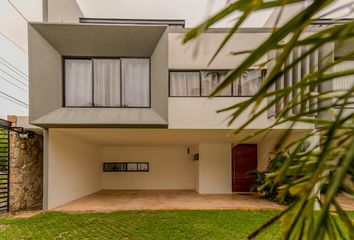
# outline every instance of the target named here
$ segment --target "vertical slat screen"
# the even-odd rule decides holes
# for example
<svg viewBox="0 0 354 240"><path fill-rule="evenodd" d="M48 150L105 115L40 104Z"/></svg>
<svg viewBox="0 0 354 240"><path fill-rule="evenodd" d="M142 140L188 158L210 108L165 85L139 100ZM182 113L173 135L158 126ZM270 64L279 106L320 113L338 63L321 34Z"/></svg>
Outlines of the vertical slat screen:
<svg viewBox="0 0 354 240"><path fill-rule="evenodd" d="M275 114L276 116L280 113L284 106L283 101L283 99L281 99L277 101L275 107ZM284 78L283 76L276 82L275 86L275 90L278 91L284 89ZM281 53L277 52L276 52L277 56ZM284 68L284 67L285 66L281 67Z"/></svg>
<svg viewBox="0 0 354 240"><path fill-rule="evenodd" d="M274 51L272 51L268 53L268 58L269 60L267 68L270 69L272 68L275 63L274 57L275 59L276 55L276 52ZM267 113L267 117L270 118L275 116L276 112L276 106L273 104L269 109L268 107ZM268 104L270 104L275 99L274 96L269 96L267 100ZM275 85L272 85L270 88L271 93L272 92L275 91Z"/></svg>
<svg viewBox="0 0 354 240"><path fill-rule="evenodd" d="M293 67L292 72L292 85L296 84L300 81L301 77L301 63L298 63ZM292 108L292 112L293 114L297 114L299 111L299 106L297 105L298 99L298 92L299 94L298 88L294 88L292 92L294 107ZM300 48L295 48L292 55L293 57L293 61L297 60L299 58L300 54Z"/></svg>
<svg viewBox="0 0 354 240"><path fill-rule="evenodd" d="M334 79L333 84L333 90L336 91L345 91L351 89L354 85L354 75L350 75L346 76L340 77ZM354 60L352 61L345 61L335 65L333 70L336 71L340 71L353 70L354 68ZM348 108L354 108L354 104L349 104ZM349 99L350 103L354 102L354 98Z"/></svg>
<svg viewBox="0 0 354 240"><path fill-rule="evenodd" d="M284 80L284 88L289 88L292 84L293 75L292 77L292 71L288 71L285 73ZM292 92L291 92L286 96L284 98L284 105L288 104L292 99ZM285 65L286 66L287 66L292 63L292 54L290 54L286 60ZM286 115L290 114L289 113L287 110Z"/></svg>
<svg viewBox="0 0 354 240"><path fill-rule="evenodd" d="M303 112L307 110L308 108L308 101L304 101L302 100L306 99L306 93L307 95L309 91L307 86L302 86L300 92L301 90L301 95L300 99L301 99L300 107L300 111ZM301 61L301 79L305 79L303 78L310 72L309 61L309 57L307 56L302 60ZM302 47L301 50L301 55L304 55L308 50L308 48L306 47Z"/></svg>
<svg viewBox="0 0 354 240"><path fill-rule="evenodd" d="M277 116L282 110L286 104L293 102L293 106L291 110L286 112L285 116L286 115L299 113L301 111L305 111L312 110L317 107L317 101L314 99L308 100L308 94L311 92L318 92L318 89L315 85L311 86L312 85L298 88L294 88L290 93L276 103L272 111L268 111L268 117ZM319 62L319 51L315 51L307 56L294 66L281 78L276 82L273 88L275 90L281 90L283 89L299 83L302 79L312 72L317 70ZM285 67L295 61L303 54L307 52L309 48L307 47L296 47L292 52L286 60L283 67ZM274 57L278 56L279 52L275 52L272 54L268 54L268 57ZM274 58L269 64L268 67L271 67L275 62ZM274 100L274 97L270 97L269 100L270 101ZM307 99L306 102L302 100Z"/></svg>
<svg viewBox="0 0 354 240"><path fill-rule="evenodd" d="M310 72L314 72L318 71L318 66L319 54L318 50L315 50L310 56ZM314 110L318 108L318 102L315 98L311 98L309 105L310 111ZM310 85L310 92L318 92L318 85Z"/></svg>

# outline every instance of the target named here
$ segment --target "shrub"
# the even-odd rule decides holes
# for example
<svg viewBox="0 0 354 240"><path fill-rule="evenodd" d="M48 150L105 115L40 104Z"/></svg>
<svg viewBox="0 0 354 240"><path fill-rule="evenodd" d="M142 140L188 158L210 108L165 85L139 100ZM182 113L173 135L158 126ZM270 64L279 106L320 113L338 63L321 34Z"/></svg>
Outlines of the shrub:
<svg viewBox="0 0 354 240"><path fill-rule="evenodd" d="M282 204L289 205L297 199L286 189L280 189L280 187L286 185L288 180L291 178L293 179L298 179L302 177L301 173L294 175L290 176L286 176L284 180L276 183L274 179L265 178L268 174L276 172L280 170L284 163L288 160L289 152L285 153L281 153L269 160L267 168L265 171L256 171L252 173L256 178L256 183L253 189L257 189L261 196L271 201L276 202ZM303 153L306 152L310 145L310 142L304 142L300 147L299 153ZM299 158L294 158L290 164L292 166L298 165ZM280 199L280 191L287 191Z"/></svg>

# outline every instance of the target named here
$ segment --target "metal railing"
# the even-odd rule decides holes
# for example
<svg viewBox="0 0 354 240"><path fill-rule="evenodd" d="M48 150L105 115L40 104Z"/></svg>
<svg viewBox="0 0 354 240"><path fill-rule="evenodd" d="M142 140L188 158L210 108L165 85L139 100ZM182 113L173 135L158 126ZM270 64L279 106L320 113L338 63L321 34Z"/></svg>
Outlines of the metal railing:
<svg viewBox="0 0 354 240"><path fill-rule="evenodd" d="M6 125L1 124L0 127L0 213L3 212L8 212L9 210L9 200L10 190L9 181L10 159L10 155L9 134L9 130L6 126Z"/></svg>

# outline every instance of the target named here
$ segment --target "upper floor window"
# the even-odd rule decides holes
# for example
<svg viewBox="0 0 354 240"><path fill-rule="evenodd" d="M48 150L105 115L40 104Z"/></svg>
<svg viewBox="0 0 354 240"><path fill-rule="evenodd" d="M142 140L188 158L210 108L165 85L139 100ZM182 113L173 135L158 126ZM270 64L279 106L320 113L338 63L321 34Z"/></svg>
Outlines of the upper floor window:
<svg viewBox="0 0 354 240"><path fill-rule="evenodd" d="M200 94L200 77L199 72L171 72L170 75L170 96L199 96Z"/></svg>
<svg viewBox="0 0 354 240"><path fill-rule="evenodd" d="M202 96L209 96L218 85L224 80L226 75L227 75L227 71L201 71L201 82L202 92ZM232 96L232 88L230 84L229 86L222 90L217 96Z"/></svg>
<svg viewBox="0 0 354 240"><path fill-rule="evenodd" d="M252 96L257 93L263 81L263 79L265 75L265 70L248 70L238 79L233 83L233 96Z"/></svg>
<svg viewBox="0 0 354 240"><path fill-rule="evenodd" d="M209 96L216 88L225 78L228 72L224 70L207 70L203 71L170 71L170 80L169 85L170 97ZM255 94L258 90L263 80L265 74L265 70L255 70L247 70L241 77L225 88L220 92L219 92L217 96L224 96L228 97L235 96L251 96Z"/></svg>
<svg viewBox="0 0 354 240"><path fill-rule="evenodd" d="M65 59L65 86L64 90L65 100L65 106L70 107L150 107L150 60L147 58L121 58L117 59L99 58L91 58L89 59Z"/></svg>

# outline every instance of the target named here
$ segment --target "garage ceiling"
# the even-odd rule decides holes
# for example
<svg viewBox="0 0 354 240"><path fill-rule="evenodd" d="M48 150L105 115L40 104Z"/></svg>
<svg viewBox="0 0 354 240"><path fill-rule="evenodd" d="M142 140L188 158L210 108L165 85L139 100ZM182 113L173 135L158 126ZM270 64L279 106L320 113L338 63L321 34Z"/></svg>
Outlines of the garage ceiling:
<svg viewBox="0 0 354 240"><path fill-rule="evenodd" d="M240 140L244 137L254 132L256 130L245 130L235 138L227 137L231 130L224 129L218 130L196 129L120 129L116 128L112 129L106 128L79 128L81 129L73 128L60 128L55 129L50 129L50 131L64 133L82 140L102 146L156 146L167 145L186 146L201 143L206 143L210 142L217 143L234 143ZM274 130L265 137L273 137L278 136L285 130ZM260 136L248 142L251 143L256 143L264 138ZM304 130L294 130L293 134L304 134Z"/></svg>

